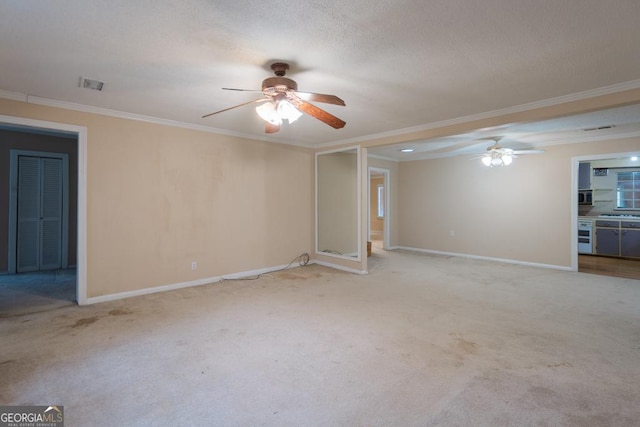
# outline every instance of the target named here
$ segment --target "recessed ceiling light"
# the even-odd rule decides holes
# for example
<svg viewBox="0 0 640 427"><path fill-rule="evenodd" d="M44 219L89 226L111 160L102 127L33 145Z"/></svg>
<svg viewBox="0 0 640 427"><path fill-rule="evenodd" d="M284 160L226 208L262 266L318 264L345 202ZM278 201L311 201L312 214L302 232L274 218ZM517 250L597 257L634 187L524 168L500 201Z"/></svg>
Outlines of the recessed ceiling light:
<svg viewBox="0 0 640 427"><path fill-rule="evenodd" d="M84 88L100 91L102 91L104 84L104 82L92 79L88 79L83 77L80 77L79 83L79 87Z"/></svg>
<svg viewBox="0 0 640 427"><path fill-rule="evenodd" d="M404 153L409 153L414 151L414 149L412 148L404 148L399 150L400 151Z"/></svg>
<svg viewBox="0 0 640 427"><path fill-rule="evenodd" d="M638 156L633 156L629 159L632 161L636 161L638 160Z"/></svg>

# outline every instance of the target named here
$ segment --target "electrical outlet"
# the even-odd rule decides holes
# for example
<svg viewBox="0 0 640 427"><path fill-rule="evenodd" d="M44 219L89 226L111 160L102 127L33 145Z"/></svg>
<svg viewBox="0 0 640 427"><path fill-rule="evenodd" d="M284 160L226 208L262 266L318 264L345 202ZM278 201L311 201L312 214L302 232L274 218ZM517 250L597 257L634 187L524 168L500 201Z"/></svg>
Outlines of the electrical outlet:
<svg viewBox="0 0 640 427"><path fill-rule="evenodd" d="M197 262L195 261L194 260L191 264L191 268L192 270L196 270L197 268Z"/></svg>
<svg viewBox="0 0 640 427"><path fill-rule="evenodd" d="M450 230L449 233L450 236L453 237L455 236L455 230Z"/></svg>

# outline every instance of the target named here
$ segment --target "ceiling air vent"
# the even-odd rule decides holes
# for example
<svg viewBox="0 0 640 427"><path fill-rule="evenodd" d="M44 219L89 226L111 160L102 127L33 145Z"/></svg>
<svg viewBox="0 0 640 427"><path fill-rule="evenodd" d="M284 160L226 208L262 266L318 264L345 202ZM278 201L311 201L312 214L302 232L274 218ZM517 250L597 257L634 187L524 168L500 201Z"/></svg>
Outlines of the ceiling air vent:
<svg viewBox="0 0 640 427"><path fill-rule="evenodd" d="M607 126L602 126L590 128L588 128L582 129L585 131L591 131L602 130L611 129L615 127L615 125L605 125Z"/></svg>
<svg viewBox="0 0 640 427"><path fill-rule="evenodd" d="M89 79L84 77L80 77L79 83L79 87L84 88L100 91L102 91L104 84L104 82L92 79Z"/></svg>

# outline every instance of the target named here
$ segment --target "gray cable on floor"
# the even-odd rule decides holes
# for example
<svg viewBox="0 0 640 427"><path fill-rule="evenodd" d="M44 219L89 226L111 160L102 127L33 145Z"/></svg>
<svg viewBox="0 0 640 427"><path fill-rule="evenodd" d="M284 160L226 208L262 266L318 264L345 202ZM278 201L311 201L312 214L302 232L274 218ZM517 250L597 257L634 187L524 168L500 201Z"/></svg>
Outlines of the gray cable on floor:
<svg viewBox="0 0 640 427"><path fill-rule="evenodd" d="M219 282L226 281L230 281L251 280L255 280L259 279L262 275L267 274L283 271L289 268L297 261L300 267L305 266L309 263L310 258L308 253L305 252L295 258L286 266L282 268L252 276L243 277L237 278L222 278Z"/></svg>

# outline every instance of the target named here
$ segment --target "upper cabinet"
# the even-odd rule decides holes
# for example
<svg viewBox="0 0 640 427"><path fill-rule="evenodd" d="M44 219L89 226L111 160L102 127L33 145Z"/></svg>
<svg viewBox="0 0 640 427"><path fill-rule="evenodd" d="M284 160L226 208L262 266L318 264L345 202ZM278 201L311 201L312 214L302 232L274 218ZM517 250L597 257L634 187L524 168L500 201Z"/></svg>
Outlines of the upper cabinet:
<svg viewBox="0 0 640 427"><path fill-rule="evenodd" d="M579 162L579 170L578 189L591 189L591 183L590 179L591 169L591 162Z"/></svg>

